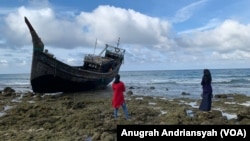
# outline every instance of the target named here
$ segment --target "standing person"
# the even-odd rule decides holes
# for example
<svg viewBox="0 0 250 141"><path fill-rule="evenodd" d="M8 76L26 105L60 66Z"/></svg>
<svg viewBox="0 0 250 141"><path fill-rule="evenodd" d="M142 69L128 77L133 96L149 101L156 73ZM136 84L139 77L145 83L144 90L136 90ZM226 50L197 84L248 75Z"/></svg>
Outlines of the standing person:
<svg viewBox="0 0 250 141"><path fill-rule="evenodd" d="M213 95L212 92L213 92L211 84L212 80L212 77L209 69L204 69L203 71L203 75L201 83L202 87L202 98L199 108L199 110L204 111L210 111L211 109Z"/></svg>
<svg viewBox="0 0 250 141"><path fill-rule="evenodd" d="M126 119L129 119L128 112L125 101L123 93L125 90L125 84L121 81L120 80L120 76L118 73L115 77L115 79L112 85L113 94L112 101L112 105L114 109L114 117L117 118L118 114L118 110L121 105L124 112Z"/></svg>

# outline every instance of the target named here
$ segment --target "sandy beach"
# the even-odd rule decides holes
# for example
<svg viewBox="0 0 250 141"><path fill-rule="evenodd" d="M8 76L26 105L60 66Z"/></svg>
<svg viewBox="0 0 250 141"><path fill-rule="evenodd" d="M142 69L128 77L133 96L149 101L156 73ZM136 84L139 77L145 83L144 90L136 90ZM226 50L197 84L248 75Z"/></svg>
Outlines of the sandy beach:
<svg viewBox="0 0 250 141"><path fill-rule="evenodd" d="M250 124L250 111L249 107L250 103L250 97L238 94L215 94L213 99L212 110L205 113L198 110L200 99L179 98L177 99L168 99L161 97L138 96L126 93L125 97L127 102L127 105L131 119L126 121L122 109L119 109L118 119L114 121L113 114L113 109L111 105L111 95L93 95L90 93L73 93L49 95L36 94L32 92L22 93L17 93L12 89L6 89L1 91L0 96L0 140L8 141L21 140L40 140L81 141L85 140L90 141L98 140L105 141L112 141L116 140L116 131L117 125L123 124L132 125L217 125L246 125Z"/></svg>

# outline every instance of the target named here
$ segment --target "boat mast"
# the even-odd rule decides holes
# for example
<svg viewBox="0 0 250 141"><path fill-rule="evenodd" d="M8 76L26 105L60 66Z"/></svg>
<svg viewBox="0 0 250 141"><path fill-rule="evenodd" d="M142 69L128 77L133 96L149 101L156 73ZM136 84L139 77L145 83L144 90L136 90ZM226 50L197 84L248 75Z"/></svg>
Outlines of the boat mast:
<svg viewBox="0 0 250 141"><path fill-rule="evenodd" d="M94 55L95 55L95 51L97 44L97 37L96 39L94 51Z"/></svg>
<svg viewBox="0 0 250 141"><path fill-rule="evenodd" d="M99 56L103 55L102 54L109 46L107 43L106 46L100 53ZM117 45L118 46L113 48L118 48L120 40L120 37L119 37Z"/></svg>
<svg viewBox="0 0 250 141"><path fill-rule="evenodd" d="M105 47L100 53L99 55L100 57L103 53L108 47L107 43Z"/></svg>
<svg viewBox="0 0 250 141"><path fill-rule="evenodd" d="M120 36L118 39L117 48L118 48L120 40Z"/></svg>

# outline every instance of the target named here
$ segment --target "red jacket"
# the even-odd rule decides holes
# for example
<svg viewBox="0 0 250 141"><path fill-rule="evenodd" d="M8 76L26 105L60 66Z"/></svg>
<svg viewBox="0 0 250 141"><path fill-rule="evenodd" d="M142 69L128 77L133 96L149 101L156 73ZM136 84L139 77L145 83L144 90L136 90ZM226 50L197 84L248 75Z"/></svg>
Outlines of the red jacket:
<svg viewBox="0 0 250 141"><path fill-rule="evenodd" d="M124 102L124 100L125 102L123 93L125 90L125 84L121 81L118 83L113 83L112 86L113 91L112 106L115 108L119 108Z"/></svg>

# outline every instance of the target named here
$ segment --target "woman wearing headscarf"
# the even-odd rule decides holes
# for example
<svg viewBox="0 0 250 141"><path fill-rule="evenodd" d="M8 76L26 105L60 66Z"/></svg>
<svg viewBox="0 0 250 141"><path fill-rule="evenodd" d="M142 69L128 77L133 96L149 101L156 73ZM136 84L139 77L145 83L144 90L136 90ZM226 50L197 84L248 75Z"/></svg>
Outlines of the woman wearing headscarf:
<svg viewBox="0 0 250 141"><path fill-rule="evenodd" d="M129 118L128 113L128 112L125 101L123 93L125 90L125 84L121 81L120 80L120 76L118 73L115 77L115 79L112 85L113 94L112 101L112 105L114 109L114 117L117 118L118 114L118 110L120 106L121 106L124 112L126 119L128 119Z"/></svg>
<svg viewBox="0 0 250 141"><path fill-rule="evenodd" d="M212 77L209 69L204 69L203 71L203 75L201 83L202 87L202 98L199 108L199 110L204 111L210 111L211 109L213 95L212 92L213 92L211 84L212 82Z"/></svg>

